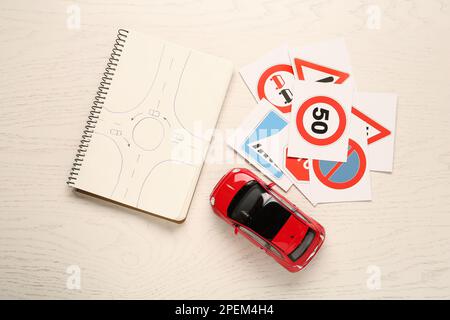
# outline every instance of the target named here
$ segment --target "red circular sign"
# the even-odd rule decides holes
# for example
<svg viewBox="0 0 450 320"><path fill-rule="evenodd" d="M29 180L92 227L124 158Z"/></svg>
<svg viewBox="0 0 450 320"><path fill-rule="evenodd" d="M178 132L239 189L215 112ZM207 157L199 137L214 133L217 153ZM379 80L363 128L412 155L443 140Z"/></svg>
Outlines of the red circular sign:
<svg viewBox="0 0 450 320"><path fill-rule="evenodd" d="M320 164L322 160L313 160L313 169L316 176L324 185L334 189L346 189L352 187L360 181L366 170L367 163L365 154L361 146L351 139L349 139L349 147L347 157L347 162L336 162L326 174L323 173ZM340 177L341 181L336 181L333 177L339 170L343 170L345 178ZM348 161L353 153L356 153L357 159L354 163ZM329 160L324 162L330 162Z"/></svg>
<svg viewBox="0 0 450 320"><path fill-rule="evenodd" d="M296 120L297 128L301 136L307 141L312 144L317 145L328 145L333 143L339 139L345 131L346 123L346 117L345 112L341 105L335 100L329 97L323 96L315 96L305 101L300 107L297 114ZM336 110L338 114L339 118L339 124L336 132L327 138L323 139L317 138L309 134L306 130L303 123L303 118L307 109L311 106L318 103L323 103L327 104Z"/></svg>
<svg viewBox="0 0 450 320"><path fill-rule="evenodd" d="M297 180L305 182L309 182L309 169L308 165L309 163L309 159L290 157L288 155L288 148L285 148L284 166Z"/></svg>
<svg viewBox="0 0 450 320"><path fill-rule="evenodd" d="M270 76L277 72L286 72L291 73L293 76L294 74L292 66L284 64L279 64L281 65L276 65L269 68L262 74L258 82L257 88L259 99L263 99L263 98L267 99L270 103L282 112L285 113L289 113L291 110L292 104L291 104L284 106L280 106L275 104L268 99L267 98L265 91L265 84L267 80L268 80Z"/></svg>

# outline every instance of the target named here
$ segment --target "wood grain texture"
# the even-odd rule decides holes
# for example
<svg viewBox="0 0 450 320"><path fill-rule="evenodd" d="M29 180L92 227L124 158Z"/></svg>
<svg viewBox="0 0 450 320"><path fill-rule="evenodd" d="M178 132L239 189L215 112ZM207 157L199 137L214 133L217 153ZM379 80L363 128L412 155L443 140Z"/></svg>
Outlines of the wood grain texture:
<svg viewBox="0 0 450 320"><path fill-rule="evenodd" d="M0 297L19 298L227 298L293 298L450 298L450 158L449 135L450 13L449 2L444 0L384 1L277 1L236 0L232 1L117 1L3 1L0 5L0 59ZM290 274L242 238L233 236L233 231L211 213L207 197L214 184L233 164L208 162L203 169L187 220L182 226L72 193L65 183L87 114L118 27L129 27L232 60L237 69L285 41L295 46L338 36L346 37L359 90L398 92L399 98L394 174L372 174L373 202L364 203L330 204L313 207L293 188L287 196L326 227L327 237L324 247L309 267L300 273ZM218 123L218 129L234 128L254 104L254 100L236 72ZM66 289L66 267L77 264L81 269L81 290ZM77 4L81 11L81 29L74 30L67 27L67 7ZM370 264L381 269L381 289L371 291L366 284ZM368 8L375 4L381 13L380 29L368 28ZM221 149L220 139L216 136L214 146Z"/></svg>

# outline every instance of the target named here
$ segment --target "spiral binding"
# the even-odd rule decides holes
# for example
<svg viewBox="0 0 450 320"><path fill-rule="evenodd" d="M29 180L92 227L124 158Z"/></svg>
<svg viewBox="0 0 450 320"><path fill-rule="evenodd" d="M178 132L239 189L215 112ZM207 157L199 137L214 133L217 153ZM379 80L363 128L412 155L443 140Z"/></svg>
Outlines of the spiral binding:
<svg viewBox="0 0 450 320"><path fill-rule="evenodd" d="M90 114L87 121L77 153L75 157L71 171L67 181L67 185L74 185L80 170L95 128L105 100L119 61L126 39L128 36L129 31L123 29L119 29L112 51L99 86L91 108Z"/></svg>

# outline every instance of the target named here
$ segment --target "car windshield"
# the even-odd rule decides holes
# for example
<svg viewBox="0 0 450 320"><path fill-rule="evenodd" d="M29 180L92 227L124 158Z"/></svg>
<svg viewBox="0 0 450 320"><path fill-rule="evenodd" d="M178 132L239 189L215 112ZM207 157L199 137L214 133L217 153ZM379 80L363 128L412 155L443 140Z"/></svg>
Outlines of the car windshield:
<svg viewBox="0 0 450 320"><path fill-rule="evenodd" d="M236 195L230 204L228 211L228 216L239 223L248 227L253 230L266 239L272 240L289 218L290 214L279 202L260 185L257 181L254 180L247 183Z"/></svg>

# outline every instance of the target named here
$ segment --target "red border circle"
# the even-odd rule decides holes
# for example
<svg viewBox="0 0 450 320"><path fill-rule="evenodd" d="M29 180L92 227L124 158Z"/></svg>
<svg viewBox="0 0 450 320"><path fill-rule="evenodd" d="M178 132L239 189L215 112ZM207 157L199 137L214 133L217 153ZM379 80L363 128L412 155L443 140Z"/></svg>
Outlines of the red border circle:
<svg viewBox="0 0 450 320"><path fill-rule="evenodd" d="M325 96L315 96L305 101L300 107L297 114L296 120L297 128L301 136L307 141L312 144L317 145L329 145L333 143L339 139L345 131L346 123L346 117L345 112L341 105L335 100L329 97ZM339 124L338 128L334 134L327 138L321 139L314 137L307 132L306 131L303 124L303 118L306 111L310 106L317 103L324 103L329 105L335 109L338 114L339 118Z"/></svg>
<svg viewBox="0 0 450 320"><path fill-rule="evenodd" d="M360 166L355 176L351 179L345 182L340 183L331 181L330 179L323 174L320 168L320 160L313 160L313 169L316 176L319 180L321 182L326 186L335 189L345 189L349 188L353 186L359 182L363 176L366 170L367 163L365 154L361 146L351 139L349 139L349 146L350 150L349 154L352 152L357 152L360 162ZM336 165L343 164L338 162L337 161Z"/></svg>
<svg viewBox="0 0 450 320"><path fill-rule="evenodd" d="M264 98L268 101L275 107L279 110L284 113L288 113L291 112L292 103L286 106L280 106L276 105L269 100L268 100L266 96L264 87L267 80L273 73L282 71L290 73L293 75L295 74L291 65L281 64L270 67L265 71L264 71L260 78L258 82L257 88L259 100Z"/></svg>

